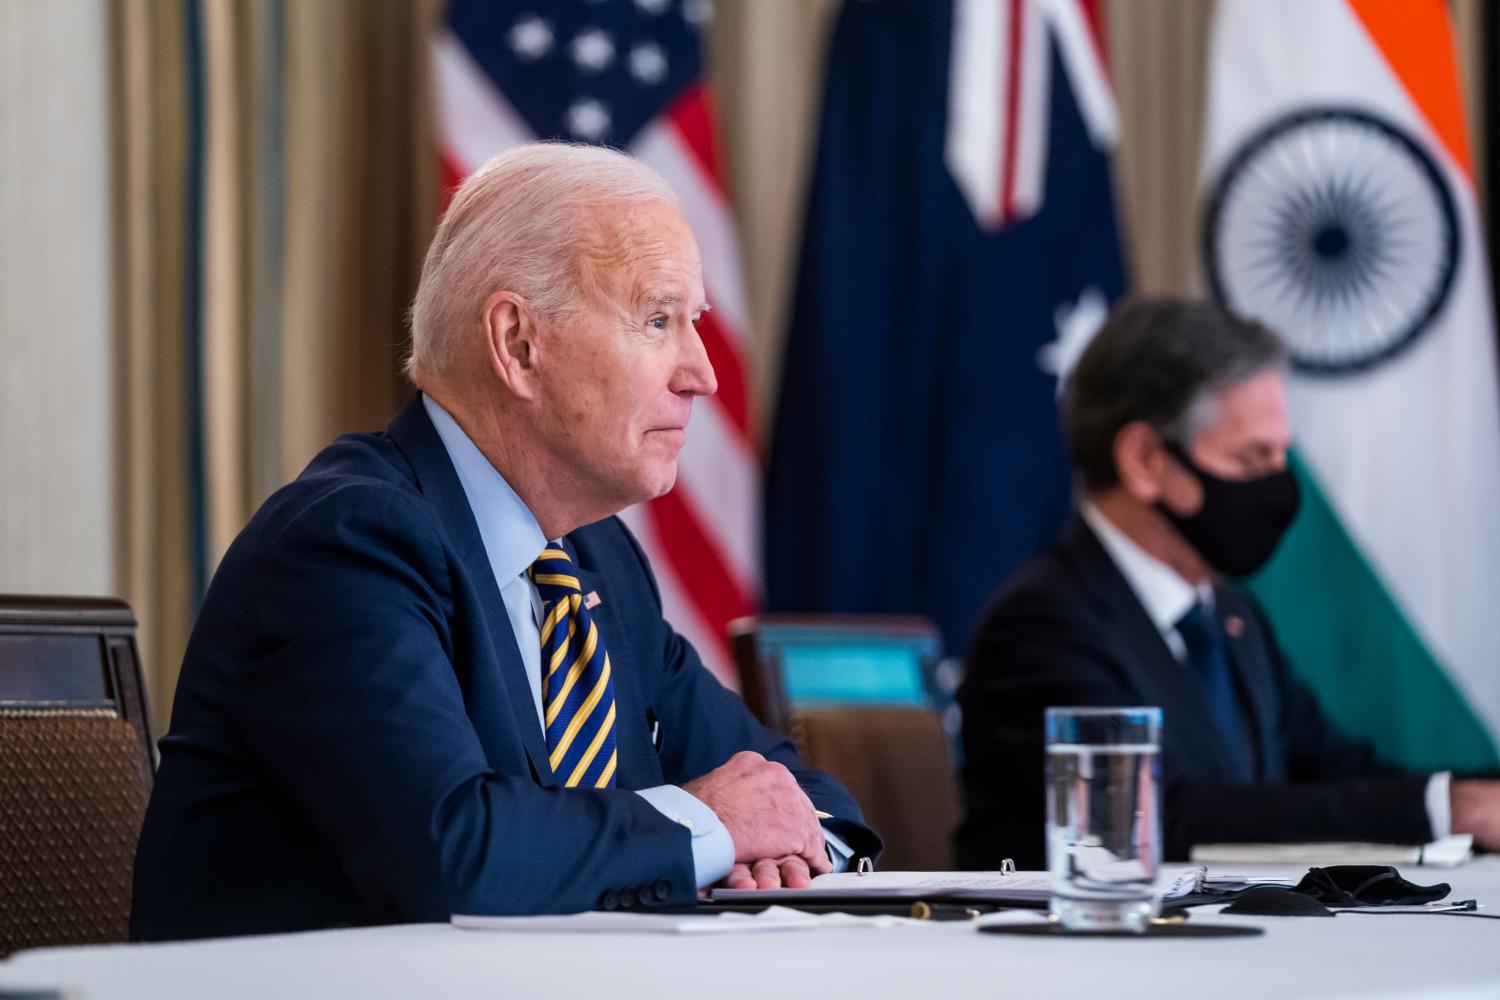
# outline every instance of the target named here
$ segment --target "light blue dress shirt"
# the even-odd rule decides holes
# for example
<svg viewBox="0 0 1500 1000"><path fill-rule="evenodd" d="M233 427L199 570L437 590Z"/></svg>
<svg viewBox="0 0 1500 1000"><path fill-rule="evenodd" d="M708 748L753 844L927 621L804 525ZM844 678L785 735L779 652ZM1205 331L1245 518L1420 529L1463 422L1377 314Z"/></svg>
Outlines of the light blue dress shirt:
<svg viewBox="0 0 1500 1000"><path fill-rule="evenodd" d="M540 632L542 605L539 593L525 572L548 544L532 512L444 408L424 393L423 404L452 462L478 526L479 532L524 664L539 722L545 727L542 702ZM734 861L734 841L715 813L689 792L676 785L662 785L635 792L659 811L690 830L697 886L703 889L728 875ZM845 867L852 853L838 837L824 831L836 870Z"/></svg>

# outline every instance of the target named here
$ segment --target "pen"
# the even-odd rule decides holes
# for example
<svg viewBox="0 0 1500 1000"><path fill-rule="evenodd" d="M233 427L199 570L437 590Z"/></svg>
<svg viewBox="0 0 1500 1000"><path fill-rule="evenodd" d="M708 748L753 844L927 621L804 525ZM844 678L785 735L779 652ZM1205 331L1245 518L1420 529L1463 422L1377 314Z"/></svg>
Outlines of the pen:
<svg viewBox="0 0 1500 1000"><path fill-rule="evenodd" d="M833 818L832 814L819 810L815 810L815 816L821 820Z"/></svg>
<svg viewBox="0 0 1500 1000"><path fill-rule="evenodd" d="M974 907L957 904L931 903L919 900L911 904L908 915L913 919L942 921L955 920L970 920L979 917L983 911Z"/></svg>

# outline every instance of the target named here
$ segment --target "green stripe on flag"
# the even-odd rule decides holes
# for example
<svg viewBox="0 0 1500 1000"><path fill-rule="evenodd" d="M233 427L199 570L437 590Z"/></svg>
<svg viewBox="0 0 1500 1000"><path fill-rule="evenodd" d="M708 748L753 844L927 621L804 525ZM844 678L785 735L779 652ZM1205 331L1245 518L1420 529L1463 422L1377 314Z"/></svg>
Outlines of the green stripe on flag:
<svg viewBox="0 0 1500 1000"><path fill-rule="evenodd" d="M1299 515L1271 562L1247 582L1273 621L1281 645L1296 674L1310 686L1331 718L1348 735L1369 740L1387 761L1417 770L1486 769L1497 766L1496 748L1483 725L1432 653L1426 648L1343 527L1307 467L1294 455L1289 457L1304 495Z"/></svg>

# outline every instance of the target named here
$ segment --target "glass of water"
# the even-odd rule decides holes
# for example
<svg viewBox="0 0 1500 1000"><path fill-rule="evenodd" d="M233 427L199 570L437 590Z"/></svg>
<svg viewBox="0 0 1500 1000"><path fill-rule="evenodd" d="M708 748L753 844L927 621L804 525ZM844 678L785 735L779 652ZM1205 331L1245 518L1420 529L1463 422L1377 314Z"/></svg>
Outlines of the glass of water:
<svg viewBox="0 0 1500 1000"><path fill-rule="evenodd" d="M1155 707L1110 708L1046 708L1047 857L1053 884L1050 909L1063 926L1074 931L1144 931L1161 906L1157 882L1161 856L1159 769L1161 710Z"/></svg>

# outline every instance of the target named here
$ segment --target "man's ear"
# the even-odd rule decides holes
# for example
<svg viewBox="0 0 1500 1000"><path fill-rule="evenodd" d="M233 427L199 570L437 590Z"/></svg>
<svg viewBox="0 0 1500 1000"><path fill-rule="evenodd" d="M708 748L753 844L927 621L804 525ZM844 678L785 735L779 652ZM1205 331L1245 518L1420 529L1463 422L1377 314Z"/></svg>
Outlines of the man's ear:
<svg viewBox="0 0 1500 1000"><path fill-rule="evenodd" d="M1157 431L1144 421L1131 421L1117 432L1112 451L1117 477L1122 488L1139 502L1153 504L1162 498L1164 478L1168 472L1169 456Z"/></svg>
<svg viewBox="0 0 1500 1000"><path fill-rule="evenodd" d="M490 295L483 304L481 318L488 359L492 372L511 393L521 398L531 399L535 391L538 356L538 332L535 316L524 297L508 291L499 291Z"/></svg>

